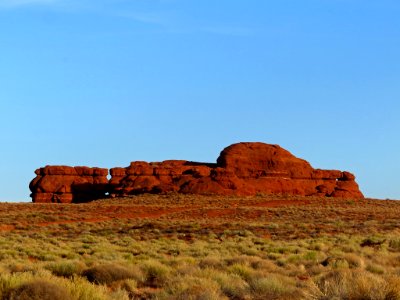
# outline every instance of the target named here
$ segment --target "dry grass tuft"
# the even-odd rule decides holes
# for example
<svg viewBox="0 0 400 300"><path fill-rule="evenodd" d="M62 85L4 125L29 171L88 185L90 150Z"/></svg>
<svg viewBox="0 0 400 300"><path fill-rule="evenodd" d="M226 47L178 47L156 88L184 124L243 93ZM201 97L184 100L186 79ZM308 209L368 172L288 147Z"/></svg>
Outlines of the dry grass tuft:
<svg viewBox="0 0 400 300"><path fill-rule="evenodd" d="M171 273L169 268L158 261L154 260L149 260L144 262L141 266L141 268L143 271L144 276L144 280L143 284L146 286L155 287L162 287L170 278L170 273Z"/></svg>
<svg viewBox="0 0 400 300"><path fill-rule="evenodd" d="M36 280L21 285L14 289L10 290L9 295L4 300L72 300L72 298L65 288L43 280Z"/></svg>
<svg viewBox="0 0 400 300"><path fill-rule="evenodd" d="M336 299L373 300L395 300L400 299L400 290L399 286L400 280L399 278L393 278L386 280L383 278L361 270L342 270L331 272L321 277L317 283L318 286L321 293L320 300Z"/></svg>
<svg viewBox="0 0 400 300"><path fill-rule="evenodd" d="M108 264L106 265L101 265L90 268L82 272L82 276L86 277L86 279L90 282L98 284L110 284L116 281L132 278L136 275L131 270L121 266L113 264Z"/></svg>

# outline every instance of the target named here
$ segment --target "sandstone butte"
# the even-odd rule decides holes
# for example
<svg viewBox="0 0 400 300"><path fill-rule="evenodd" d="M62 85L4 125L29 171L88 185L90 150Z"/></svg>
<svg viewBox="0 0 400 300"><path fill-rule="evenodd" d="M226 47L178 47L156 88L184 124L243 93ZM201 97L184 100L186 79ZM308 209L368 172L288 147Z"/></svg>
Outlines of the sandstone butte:
<svg viewBox="0 0 400 300"><path fill-rule="evenodd" d="M187 194L194 194L237 195L243 196L261 194L271 194L350 198L364 198L352 173L344 171L315 169L306 161L296 157L286 150L277 145L273 145L256 142L234 144L224 149L215 163L204 163L179 160L168 160L161 162L151 162L135 161L125 168L114 168L110 169L111 180L107 178L109 170L100 168L57 166L46 166L35 171L36 175L30 184L31 195L33 202L42 203L73 203L84 202L109 197L118 197L146 193L162 193L175 192Z"/></svg>

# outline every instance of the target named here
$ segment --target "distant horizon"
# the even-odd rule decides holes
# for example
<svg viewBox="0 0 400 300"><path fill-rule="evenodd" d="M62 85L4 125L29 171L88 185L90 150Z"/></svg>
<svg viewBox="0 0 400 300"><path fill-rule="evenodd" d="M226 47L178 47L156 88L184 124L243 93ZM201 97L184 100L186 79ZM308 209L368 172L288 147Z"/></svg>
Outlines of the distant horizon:
<svg viewBox="0 0 400 300"><path fill-rule="evenodd" d="M0 136L2 140L0 160L0 201L30 201L28 184L34 177L34 170L45 165L83 165L101 167L126 166L134 160L155 161L174 159L214 162L224 147L239 141L256 141L279 145L299 157L309 161L314 168L346 170L354 173L361 190L366 197L382 199L400 199L398 172L400 168L400 84L400 2L392 0L372 1L296 0L278 1L227 1L139 0L135 1L41 0L0 0L0 26L5 29L0 32Z"/></svg>

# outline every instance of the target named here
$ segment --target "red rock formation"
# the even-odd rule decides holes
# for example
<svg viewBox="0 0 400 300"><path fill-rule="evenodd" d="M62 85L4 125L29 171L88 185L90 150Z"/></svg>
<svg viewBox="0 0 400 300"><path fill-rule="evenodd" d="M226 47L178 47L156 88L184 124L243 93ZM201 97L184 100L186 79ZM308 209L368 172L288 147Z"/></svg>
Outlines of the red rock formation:
<svg viewBox="0 0 400 300"><path fill-rule="evenodd" d="M128 167L124 169L119 168L111 169L111 196L118 196L148 192L155 193L174 191L182 193L199 194L238 195L273 194L282 194L308 196L315 195L319 196L353 198L363 198L352 173L333 170L323 170L315 169L306 161L296 157L286 150L277 145L272 145L261 143L238 143L224 149L217 160L217 164L206 164L183 161L167 161L159 163L134 162Z"/></svg>
<svg viewBox="0 0 400 300"><path fill-rule="evenodd" d="M46 167L38 169L35 172L37 176L30 184L31 195L33 202L44 203L60 203L85 202L105 197L105 194L108 190L108 181L107 177L108 173L107 169L80 167L56 166L46 166Z"/></svg>
<svg viewBox="0 0 400 300"><path fill-rule="evenodd" d="M172 160L156 163L149 163L140 161L132 162L127 168L114 168L110 170L111 180L107 182L107 169L76 167L46 167L36 171L37 176L31 183L32 198L34 202L80 202L104 197L107 192L113 197L145 193L158 193L175 192L195 194L238 195L274 194L352 198L363 198L353 174L336 170L325 170L315 169L306 161L296 157L286 150L277 145L272 145L261 143L237 143L226 148L221 152L216 164L191 162L179 160Z"/></svg>
<svg viewBox="0 0 400 300"><path fill-rule="evenodd" d="M138 161L131 163L129 167L125 168L114 168L110 170L111 177L110 184L110 188L111 196L119 196L144 193L151 193L180 192L182 187L195 179L210 176L211 168L214 164L199 163L177 160L168 160L158 163L150 163Z"/></svg>

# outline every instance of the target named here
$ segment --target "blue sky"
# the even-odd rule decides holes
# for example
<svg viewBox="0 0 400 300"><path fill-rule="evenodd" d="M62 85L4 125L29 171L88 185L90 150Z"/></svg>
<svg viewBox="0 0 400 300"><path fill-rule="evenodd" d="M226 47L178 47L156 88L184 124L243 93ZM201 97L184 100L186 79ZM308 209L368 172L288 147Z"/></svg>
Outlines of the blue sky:
<svg viewBox="0 0 400 300"><path fill-rule="evenodd" d="M30 201L28 186L36 168L49 164L84 165L105 167L126 166L133 160L156 161L175 158L199 161L215 161L224 146L240 141L258 141L280 145L319 168L350 170L355 173L362 190L369 197L400 199L400 138L400 2L396 0L276 0L217 0L0 0L0 190L0 201Z"/></svg>

